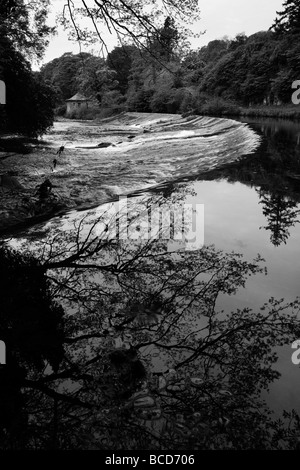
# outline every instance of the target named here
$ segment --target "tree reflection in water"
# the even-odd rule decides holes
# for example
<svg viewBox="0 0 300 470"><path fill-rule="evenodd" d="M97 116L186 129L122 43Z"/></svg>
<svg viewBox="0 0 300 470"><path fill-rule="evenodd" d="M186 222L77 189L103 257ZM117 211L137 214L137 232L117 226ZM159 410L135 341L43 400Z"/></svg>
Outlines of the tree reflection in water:
<svg viewBox="0 0 300 470"><path fill-rule="evenodd" d="M9 274L1 292L1 333L9 348L9 361L1 370L0 390L2 401L1 416L1 445L3 449L17 448L104 449L192 450L203 449L261 449L293 447L298 430L285 430L283 423L274 423L261 395L261 391L280 375L272 367L277 360L274 346L292 343L300 335L300 325L296 316L299 309L298 301L288 304L272 299L257 312L247 308L226 315L215 308L219 294L234 295L238 288L244 287L248 276L264 274L263 260L258 256L251 263L238 254L227 254L210 245L194 251L169 251L165 239L143 241L109 240L106 231L99 236L99 223L104 221L104 214L101 220L91 222L84 219L68 232L59 232L35 246L35 257L17 253L6 247L1 248L1 269ZM134 216L130 224L137 224Z"/></svg>
<svg viewBox="0 0 300 470"><path fill-rule="evenodd" d="M259 191L260 202L263 206L263 214L267 219L268 225L261 228L271 232L271 236L270 238L271 242L274 246L278 246L282 243L286 244L290 235L289 228L293 227L299 222L298 218L300 214L300 210L296 208L299 206L295 201L289 198L279 191L270 193L261 189Z"/></svg>
<svg viewBox="0 0 300 470"><path fill-rule="evenodd" d="M299 222L300 211L298 207L300 200L299 182L300 178L299 139L299 128L296 123L286 120L262 119L253 121L246 118L242 120L250 123L253 130L260 133L262 138L261 144L253 154L244 157L240 160L215 170L209 171L203 176L204 180L226 179L230 182L240 182L255 189L259 196L263 209L263 213L267 220L267 225L260 228L271 232L270 242L275 246L286 243L290 235L289 229Z"/></svg>

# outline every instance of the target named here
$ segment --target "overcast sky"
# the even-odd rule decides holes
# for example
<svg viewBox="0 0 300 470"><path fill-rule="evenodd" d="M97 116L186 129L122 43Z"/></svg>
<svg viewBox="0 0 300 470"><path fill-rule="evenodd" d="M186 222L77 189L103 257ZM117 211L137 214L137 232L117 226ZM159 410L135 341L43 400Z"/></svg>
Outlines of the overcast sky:
<svg viewBox="0 0 300 470"><path fill-rule="evenodd" d="M258 31L267 30L273 22L276 16L276 11L282 10L283 0L199 0L201 12L201 20L194 27L195 32L206 31L206 33L198 39L191 40L193 48L201 47L212 40L221 38L225 36L234 37L236 34L244 32L247 36ZM44 57L43 64L53 59L60 56L66 52L79 53L79 48L78 44L69 41L65 32L60 28L57 36L52 39ZM52 0L52 13L50 17L51 23L54 23L55 13L62 9L64 2L63 0ZM117 45L116 41L107 33L106 38L109 51ZM97 50L95 46L93 53L97 54Z"/></svg>

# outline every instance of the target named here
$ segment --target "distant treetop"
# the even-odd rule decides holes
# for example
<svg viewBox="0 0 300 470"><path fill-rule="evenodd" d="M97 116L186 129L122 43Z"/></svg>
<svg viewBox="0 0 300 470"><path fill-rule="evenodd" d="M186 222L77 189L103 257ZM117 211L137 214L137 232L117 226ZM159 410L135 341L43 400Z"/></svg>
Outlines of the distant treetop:
<svg viewBox="0 0 300 470"><path fill-rule="evenodd" d="M295 34L300 33L300 0L286 0L283 4L284 10L276 13L278 15L270 29L280 34Z"/></svg>

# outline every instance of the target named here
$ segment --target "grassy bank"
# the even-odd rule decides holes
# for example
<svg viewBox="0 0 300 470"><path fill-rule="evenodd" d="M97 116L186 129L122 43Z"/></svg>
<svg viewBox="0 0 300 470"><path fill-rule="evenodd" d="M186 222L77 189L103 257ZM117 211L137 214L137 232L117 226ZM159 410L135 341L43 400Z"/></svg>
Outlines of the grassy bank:
<svg viewBox="0 0 300 470"><path fill-rule="evenodd" d="M245 108L245 107L240 108L240 116L262 117L285 118L295 120L300 119L300 106L292 105L268 106L261 106L249 107Z"/></svg>
<svg viewBox="0 0 300 470"><path fill-rule="evenodd" d="M240 106L236 103L224 100L221 98L211 98L204 103L197 107L194 111L198 114L200 114L221 117L233 117L235 116L261 117L282 118L296 120L300 119L300 105L295 105L291 104L285 105L260 105L244 107L246 106Z"/></svg>

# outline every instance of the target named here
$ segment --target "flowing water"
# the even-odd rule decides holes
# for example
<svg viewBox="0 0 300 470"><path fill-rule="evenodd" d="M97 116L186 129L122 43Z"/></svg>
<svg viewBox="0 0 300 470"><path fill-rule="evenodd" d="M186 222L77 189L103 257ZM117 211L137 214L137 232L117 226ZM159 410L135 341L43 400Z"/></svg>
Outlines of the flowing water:
<svg viewBox="0 0 300 470"><path fill-rule="evenodd" d="M249 307L256 311L272 297L293 301L299 294L300 256L300 126L292 122L280 120L262 119L245 122L206 117L200 117L184 119L178 116L148 115L131 113L99 126L84 122L58 122L47 138L49 150L63 143L66 149L56 171L50 175L57 187L57 191L74 198L80 211L73 209L62 217L56 218L20 234L21 238L29 236L33 244L36 232L40 236L49 232L70 228L73 222L88 214L92 218L104 208L103 204L117 200L119 196L131 195L132 205L141 198L146 199L159 194L167 195L190 188L184 202L204 205L204 242L227 252L235 251L241 253L250 261L258 252L265 259L268 270L268 276L260 274L249 279L244 289L240 289L235 296L220 296L217 307L229 312L238 308ZM300 410L298 397L300 386L300 371L291 361L292 349L287 346L280 349L277 367L283 376L271 386L270 394L265 397L275 412L293 408ZM29 165L26 171L47 175L46 168L34 169ZM100 141L115 144L105 148L94 148ZM95 208L82 211L87 205Z"/></svg>

